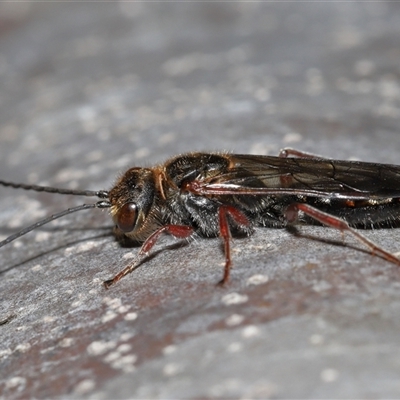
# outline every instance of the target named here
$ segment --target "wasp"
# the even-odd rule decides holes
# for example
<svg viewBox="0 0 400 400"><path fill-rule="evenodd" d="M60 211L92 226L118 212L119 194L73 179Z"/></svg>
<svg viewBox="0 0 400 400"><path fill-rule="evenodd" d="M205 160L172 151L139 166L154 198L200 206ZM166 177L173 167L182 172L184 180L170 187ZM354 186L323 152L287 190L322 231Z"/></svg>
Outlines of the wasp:
<svg viewBox="0 0 400 400"><path fill-rule="evenodd" d="M256 227L283 228L297 220L304 223L318 223L349 233L365 245L372 253L400 266L400 259L371 241L357 229L388 228L399 226L400 220L400 166L385 164L327 159L292 149L284 149L276 156L212 153L191 153L180 155L152 168L133 167L127 170L109 191L73 190L0 181L0 185L22 189L71 195L94 196L100 200L95 203L85 204L60 212L33 224L0 242L0 247L41 226L73 212L91 208L108 209L115 225L114 230L117 239L125 245L141 244L137 259L104 284L107 289L141 264L162 235L169 234L178 239L188 239L196 235L203 237L221 237L224 246L225 262L223 277L219 283L224 284L229 280L231 264L230 240L232 236L250 236Z"/></svg>

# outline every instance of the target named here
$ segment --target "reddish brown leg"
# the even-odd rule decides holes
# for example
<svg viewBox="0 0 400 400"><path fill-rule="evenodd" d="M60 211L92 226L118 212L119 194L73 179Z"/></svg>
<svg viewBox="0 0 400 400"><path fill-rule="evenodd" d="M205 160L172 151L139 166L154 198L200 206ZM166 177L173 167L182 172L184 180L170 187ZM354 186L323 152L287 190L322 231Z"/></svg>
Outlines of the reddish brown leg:
<svg viewBox="0 0 400 400"><path fill-rule="evenodd" d="M238 225L245 226L249 226L249 222L246 216L240 211L236 207L224 205L219 208L219 221L220 237L222 238L224 245L225 260L224 273L222 280L219 283L219 285L224 285L229 279L231 266L230 247L230 241L231 235L227 215L229 214L234 220Z"/></svg>
<svg viewBox="0 0 400 400"><path fill-rule="evenodd" d="M125 268L116 275L110 280L105 281L104 284L105 288L107 289L112 285L116 283L126 275L133 271L140 263L142 261L143 257L147 255L153 247L159 238L162 233L167 233L179 239L183 239L187 238L193 234L193 228L189 226L179 225L167 225L161 227L148 237L144 243L139 251L137 260L133 263Z"/></svg>
<svg viewBox="0 0 400 400"><path fill-rule="evenodd" d="M279 151L279 157L284 158L291 157L306 158L317 159L326 158L321 156L299 150L294 149L290 148L285 148Z"/></svg>
<svg viewBox="0 0 400 400"><path fill-rule="evenodd" d="M187 238L193 234L193 228L189 226L181 225L166 225L161 227L149 236L143 244L139 252L140 256L146 255L153 247L162 233L167 233L173 236L178 239L183 239Z"/></svg>
<svg viewBox="0 0 400 400"><path fill-rule="evenodd" d="M338 229L343 233L348 232L351 234L362 243L369 247L372 254L376 254L390 262L400 265L400 259L391 253L385 250L367 238L358 231L350 227L347 222L337 217L321 211L309 205L302 203L293 203L287 207L285 214L286 217L289 222L294 222L297 218L299 210L300 211L325 225Z"/></svg>

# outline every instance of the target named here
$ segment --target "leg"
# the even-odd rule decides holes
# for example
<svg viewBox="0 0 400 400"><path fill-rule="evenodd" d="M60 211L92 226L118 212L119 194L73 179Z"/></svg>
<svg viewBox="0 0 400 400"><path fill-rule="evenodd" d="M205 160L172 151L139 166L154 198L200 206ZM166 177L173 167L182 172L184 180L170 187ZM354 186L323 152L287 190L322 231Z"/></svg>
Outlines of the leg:
<svg viewBox="0 0 400 400"><path fill-rule="evenodd" d="M220 237L222 238L224 245L225 260L224 273L222 280L219 283L219 285L224 285L229 279L231 266L230 249L230 243L231 235L227 216L229 215L239 225L246 226L250 225L249 221L245 215L240 211L236 207L224 205L219 208L219 223Z"/></svg>
<svg viewBox="0 0 400 400"><path fill-rule="evenodd" d="M297 218L298 212L300 211L325 225L338 229L342 232L348 232L365 245L370 248L371 254L376 254L390 262L400 265L400 259L391 253L385 250L367 238L358 231L350 227L347 222L337 217L321 211L309 205L302 203L293 203L286 208L285 215L289 222L294 222Z"/></svg>
<svg viewBox="0 0 400 400"><path fill-rule="evenodd" d="M149 236L143 244L139 251L137 260L133 263L125 268L116 275L110 280L105 281L104 285L106 289L117 282L126 275L133 271L140 263L142 261L143 257L147 255L153 247L159 238L162 233L167 233L179 239L183 239L187 238L193 234L193 228L189 226L179 225L167 225L161 227Z"/></svg>
<svg viewBox="0 0 400 400"><path fill-rule="evenodd" d="M327 158L317 155L299 150L294 149L290 148L283 148L285 149L281 149L279 153L279 157L284 158L291 157L289 156L301 158L322 159L327 159Z"/></svg>

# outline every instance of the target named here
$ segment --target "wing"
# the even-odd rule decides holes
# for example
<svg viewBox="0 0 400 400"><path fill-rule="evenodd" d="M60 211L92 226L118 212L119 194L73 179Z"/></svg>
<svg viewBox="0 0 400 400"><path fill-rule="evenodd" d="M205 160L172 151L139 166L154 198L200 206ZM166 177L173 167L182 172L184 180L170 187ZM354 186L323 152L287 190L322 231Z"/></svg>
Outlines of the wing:
<svg viewBox="0 0 400 400"><path fill-rule="evenodd" d="M286 194L292 194L310 196L326 196L330 197L363 199L400 197L400 166L352 161L346 161L315 158L285 158L268 156L242 155L231 154L226 156L230 162L229 168L208 180L206 179L201 183L202 193L217 194L269 194L273 195Z"/></svg>

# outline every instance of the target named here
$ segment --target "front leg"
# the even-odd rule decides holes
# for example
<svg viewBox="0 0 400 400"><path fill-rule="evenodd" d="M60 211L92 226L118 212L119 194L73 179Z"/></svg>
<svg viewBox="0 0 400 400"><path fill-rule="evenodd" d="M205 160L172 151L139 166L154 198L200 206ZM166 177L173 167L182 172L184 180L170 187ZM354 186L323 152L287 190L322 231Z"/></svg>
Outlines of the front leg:
<svg viewBox="0 0 400 400"><path fill-rule="evenodd" d="M143 244L139 251L136 261L129 265L121 271L111 279L104 282L104 285L106 289L117 282L125 276L134 270L148 254L154 246L159 238L162 234L167 233L179 239L184 239L190 237L194 231L192 227L183 225L166 225L159 228L148 237Z"/></svg>

